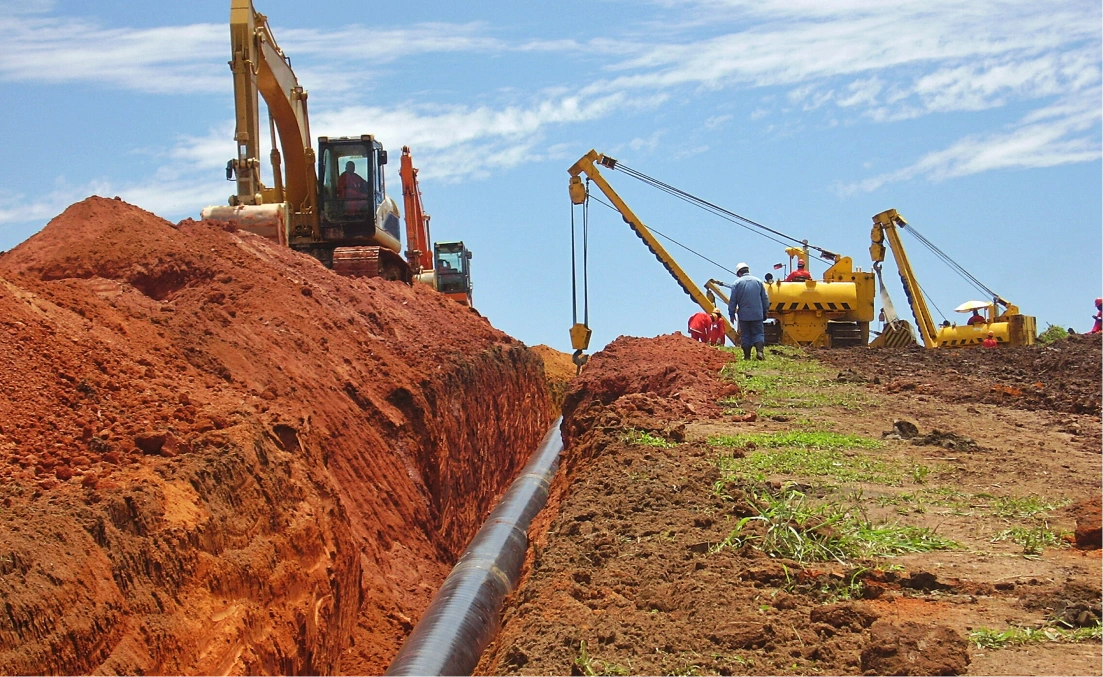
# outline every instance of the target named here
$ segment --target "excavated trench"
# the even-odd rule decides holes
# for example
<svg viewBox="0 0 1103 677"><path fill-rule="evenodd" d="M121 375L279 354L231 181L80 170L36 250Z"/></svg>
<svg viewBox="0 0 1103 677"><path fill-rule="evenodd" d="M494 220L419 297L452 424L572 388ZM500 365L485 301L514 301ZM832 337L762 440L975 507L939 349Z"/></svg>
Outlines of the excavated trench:
<svg viewBox="0 0 1103 677"><path fill-rule="evenodd" d="M188 221L175 225L118 200L90 198L69 208L37 235L0 258L0 596L0 673L21 673L378 674L384 671L462 551L548 430L556 413L541 355L492 327L486 319L417 285L338 277L313 260L246 233Z"/></svg>

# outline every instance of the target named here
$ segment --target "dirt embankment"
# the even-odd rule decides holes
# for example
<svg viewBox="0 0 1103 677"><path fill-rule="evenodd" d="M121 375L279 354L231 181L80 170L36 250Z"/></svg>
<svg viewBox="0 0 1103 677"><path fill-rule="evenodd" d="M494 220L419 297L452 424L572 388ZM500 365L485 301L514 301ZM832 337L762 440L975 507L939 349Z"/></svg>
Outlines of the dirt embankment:
<svg viewBox="0 0 1103 677"><path fill-rule="evenodd" d="M311 259L247 234L186 221L176 226L121 201L91 198L70 208L30 240L0 258L0 595L8 609L0 618L0 673L375 673L383 671L463 547L546 430L553 416L540 357L471 312L421 286L338 277Z"/></svg>
<svg viewBox="0 0 1103 677"><path fill-rule="evenodd" d="M1034 639L1099 624L1100 346L1099 336L1009 351L811 351L837 369L814 367L806 354L787 364L736 361L733 370L746 391L716 376L731 355L675 335L651 339L620 338L594 357L566 394L563 459L548 505L529 531L536 545L519 588L507 602L501 632L479 664L479 674L1099 674L1099 642L1036 641L1015 648L977 648L973 630L1035 629ZM800 536L801 542L828 541L843 529L842 517L802 519L795 507L804 504L850 505L864 523L923 530L953 542L944 550L901 550L890 556L848 556L843 560L804 558L768 550L765 523ZM800 470L770 466L733 476L720 470L720 456L734 461L756 456L755 441L732 447L715 440L744 433L772 436L852 435L872 442L870 448L773 456ZM914 421L915 439L883 437L896 421ZM769 507L765 495L791 491L795 505ZM792 375L812 373L822 380L803 392ZM855 468L881 468L854 480L843 474ZM1029 539L1056 536L1043 547Z"/></svg>

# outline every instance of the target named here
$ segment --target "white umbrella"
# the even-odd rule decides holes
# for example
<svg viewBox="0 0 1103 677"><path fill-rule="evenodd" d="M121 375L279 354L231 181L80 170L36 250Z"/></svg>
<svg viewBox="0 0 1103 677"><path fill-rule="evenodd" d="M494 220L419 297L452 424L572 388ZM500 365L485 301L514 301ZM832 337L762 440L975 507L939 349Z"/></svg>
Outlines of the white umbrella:
<svg viewBox="0 0 1103 677"><path fill-rule="evenodd" d="M991 303L980 301L971 300L966 302L955 308L955 312L964 313L971 312L974 310L984 309L989 307Z"/></svg>

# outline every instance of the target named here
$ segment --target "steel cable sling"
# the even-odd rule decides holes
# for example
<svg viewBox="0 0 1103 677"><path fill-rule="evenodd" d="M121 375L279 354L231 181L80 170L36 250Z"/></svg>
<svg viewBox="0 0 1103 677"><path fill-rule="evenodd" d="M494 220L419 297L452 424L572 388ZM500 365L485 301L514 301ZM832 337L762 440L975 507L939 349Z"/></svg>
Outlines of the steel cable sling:
<svg viewBox="0 0 1103 677"><path fill-rule="evenodd" d="M653 233L660 236L688 252L718 267L734 276L737 274L733 271L682 243L657 230L652 226L647 226L648 230ZM613 211L619 214L619 211L612 205L593 195L589 195L588 198L593 200Z"/></svg>
<svg viewBox="0 0 1103 677"><path fill-rule="evenodd" d="M906 229L912 232L915 238L964 279L971 284L979 291L985 294L990 298L998 300L1006 304L1001 297L957 263L920 233L909 223Z"/></svg>
<svg viewBox="0 0 1103 677"><path fill-rule="evenodd" d="M612 168L620 171L629 176L722 218L749 231L753 228L759 229L762 236L783 246L787 244L782 238L802 247L820 252L823 256L813 256L820 261L827 262L836 260L838 256L834 253L819 247L809 245L806 241L800 240L723 208L629 167L618 161ZM776 238L766 233L778 236Z"/></svg>

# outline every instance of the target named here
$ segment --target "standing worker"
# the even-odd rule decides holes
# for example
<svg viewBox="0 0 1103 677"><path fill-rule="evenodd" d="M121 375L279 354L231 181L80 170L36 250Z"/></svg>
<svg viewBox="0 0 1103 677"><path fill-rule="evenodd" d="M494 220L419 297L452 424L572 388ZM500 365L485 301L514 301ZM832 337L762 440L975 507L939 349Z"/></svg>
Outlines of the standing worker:
<svg viewBox="0 0 1103 677"><path fill-rule="evenodd" d="M757 360L764 360L764 322L769 305L769 300L764 284L750 274L749 267L746 263L739 263L736 268L737 280L733 286L728 308L729 319L734 323L738 322L744 359L749 360L752 345L756 348Z"/></svg>
<svg viewBox="0 0 1103 677"><path fill-rule="evenodd" d="M1096 312L1093 316L1094 322L1093 328L1089 333L1094 334L1103 332L1103 298L1098 298L1095 300Z"/></svg>
<svg viewBox="0 0 1103 677"><path fill-rule="evenodd" d="M689 318L688 325L688 331L691 338L701 342L708 343L713 322L713 318L710 315L703 312L698 312Z"/></svg>
<svg viewBox="0 0 1103 677"><path fill-rule="evenodd" d="M982 341L982 347L987 348L995 348L998 346L998 342L994 335L994 331L989 331L986 338Z"/></svg>
<svg viewBox="0 0 1103 677"><path fill-rule="evenodd" d="M786 282L801 282L812 279L811 273L807 270L804 260L798 259L797 264L797 268L790 273L785 279Z"/></svg>

